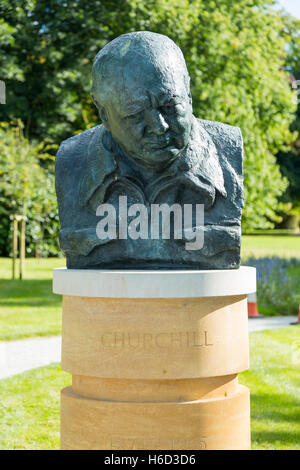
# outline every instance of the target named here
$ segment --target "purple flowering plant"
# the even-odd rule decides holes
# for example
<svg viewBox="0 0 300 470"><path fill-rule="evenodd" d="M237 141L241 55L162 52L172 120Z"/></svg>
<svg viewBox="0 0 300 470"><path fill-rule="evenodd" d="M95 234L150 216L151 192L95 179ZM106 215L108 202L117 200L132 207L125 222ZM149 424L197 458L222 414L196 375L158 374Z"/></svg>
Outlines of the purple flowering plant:
<svg viewBox="0 0 300 470"><path fill-rule="evenodd" d="M261 258L249 257L244 263L257 269L257 302L261 313L268 314L297 314L298 312L300 297L300 259L294 258L283 258L275 256Z"/></svg>

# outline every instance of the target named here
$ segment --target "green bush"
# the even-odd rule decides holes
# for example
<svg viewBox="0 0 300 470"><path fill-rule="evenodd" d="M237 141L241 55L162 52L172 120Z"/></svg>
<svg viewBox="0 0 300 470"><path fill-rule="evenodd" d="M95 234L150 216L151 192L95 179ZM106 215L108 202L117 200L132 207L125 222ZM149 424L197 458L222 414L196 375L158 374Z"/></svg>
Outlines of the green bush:
<svg viewBox="0 0 300 470"><path fill-rule="evenodd" d="M53 157L45 150L49 150L45 142L35 145L31 143L24 137L22 122L16 124L0 123L0 256L7 256L11 255L12 219L14 214L21 214L27 216L26 227L26 254L30 256L56 256L60 254L58 242L59 222L54 184L53 163Z"/></svg>

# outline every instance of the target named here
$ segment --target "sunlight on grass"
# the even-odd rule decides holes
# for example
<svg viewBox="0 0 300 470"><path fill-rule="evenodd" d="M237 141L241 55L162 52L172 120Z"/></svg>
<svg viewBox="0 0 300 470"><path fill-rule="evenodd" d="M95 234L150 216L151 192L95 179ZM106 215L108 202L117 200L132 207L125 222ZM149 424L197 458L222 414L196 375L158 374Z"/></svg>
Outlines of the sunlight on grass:
<svg viewBox="0 0 300 470"><path fill-rule="evenodd" d="M300 327L295 326L282 329L252 333L250 337L250 369L239 376L239 381L250 388L251 394L251 415L252 449L300 449L300 397L299 393L300 387Z"/></svg>
<svg viewBox="0 0 300 470"><path fill-rule="evenodd" d="M300 236L266 236L254 235L250 236L244 235L242 237L242 247L241 252L243 260L244 259L252 256L256 257L275 256L288 258L293 257L300 258Z"/></svg>
<svg viewBox="0 0 300 470"><path fill-rule="evenodd" d="M47 336L60 334L61 330L61 296L52 293L52 270L57 267L61 267L65 266L65 260L60 258L38 259L27 259L24 279L22 281L18 280L11 280L11 259L5 258L0 258L0 340L14 340L34 336Z"/></svg>
<svg viewBox="0 0 300 470"><path fill-rule="evenodd" d="M0 392L1 396L0 411L0 419L1 423L0 432L0 449L59 449L59 419L60 411L59 407L60 397L60 390L64 387L70 385L71 379L70 374L62 372L58 365L53 365L45 367L27 372L11 378L0 381Z"/></svg>
<svg viewBox="0 0 300 470"><path fill-rule="evenodd" d="M24 279L31 279L40 280L44 279L51 280L52 278L52 271L54 268L65 267L66 263L64 258L26 258L24 266L25 266ZM0 258L0 279L12 280L12 260L9 258ZM18 277L18 266L16 272Z"/></svg>

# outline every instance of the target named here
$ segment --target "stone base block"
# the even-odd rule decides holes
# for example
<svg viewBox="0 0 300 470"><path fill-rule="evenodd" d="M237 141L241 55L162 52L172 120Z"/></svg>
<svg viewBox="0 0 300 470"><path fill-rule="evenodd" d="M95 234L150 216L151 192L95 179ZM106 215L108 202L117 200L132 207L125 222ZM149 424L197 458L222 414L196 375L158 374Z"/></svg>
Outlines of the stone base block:
<svg viewBox="0 0 300 470"><path fill-rule="evenodd" d="M228 396L191 401L173 402L139 402L109 401L83 397L77 394L70 387L63 389L61 397L61 449L116 450L142 450L146 449L157 450L213 450L250 449L250 418L249 391L246 387L237 384L235 393Z"/></svg>
<svg viewBox="0 0 300 470"><path fill-rule="evenodd" d="M63 295L62 368L72 374L105 378L158 379L174 379L221 376L244 371L249 367L248 359L249 353L248 342L247 295L180 299L131 299L93 298Z"/></svg>
<svg viewBox="0 0 300 470"><path fill-rule="evenodd" d="M61 449L70 450L225 450L250 448L250 404L248 388L238 384L237 374L247 369L249 364L247 303L247 294L255 290L255 268L243 267L238 270L202 271L166 271L54 270L54 291L63 296L62 368L72 374L72 386L63 390L61 397Z"/></svg>

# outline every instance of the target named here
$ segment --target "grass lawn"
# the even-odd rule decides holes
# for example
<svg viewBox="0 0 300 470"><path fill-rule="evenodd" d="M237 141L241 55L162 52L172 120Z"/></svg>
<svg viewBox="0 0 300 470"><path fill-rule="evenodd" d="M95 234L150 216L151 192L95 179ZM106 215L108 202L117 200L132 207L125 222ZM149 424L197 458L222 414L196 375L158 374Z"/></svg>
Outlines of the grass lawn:
<svg viewBox="0 0 300 470"><path fill-rule="evenodd" d="M300 258L300 236L286 236L276 235L272 236L262 235L242 235L242 258L244 259L250 256L260 257L269 256L275 256L288 258L293 257Z"/></svg>
<svg viewBox="0 0 300 470"><path fill-rule="evenodd" d="M250 348L251 366L250 370L239 375L241 383L248 386L251 391L251 411L252 449L283 449L287 450L300 449L300 399L299 395L300 379L300 350L299 327L295 326L271 331L252 333L250 337ZM1 402L0 407L0 449L59 449L59 401L60 389L71 384L71 378L69 374L62 372L57 364L24 373L15 377L0 381Z"/></svg>
<svg viewBox="0 0 300 470"><path fill-rule="evenodd" d="M250 333L250 369L239 375L239 381L250 388L251 394L251 426L252 448L268 450L278 449L287 450L300 449L300 326L291 326L286 328L254 333Z"/></svg>
<svg viewBox="0 0 300 470"><path fill-rule="evenodd" d="M52 269L56 267L61 267L65 265L64 259L55 258L45 259L27 259L24 280L11 280L11 260L7 258L0 258L0 340L13 340L33 336L45 336L60 334L61 328L61 296L52 294Z"/></svg>

